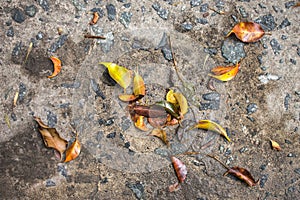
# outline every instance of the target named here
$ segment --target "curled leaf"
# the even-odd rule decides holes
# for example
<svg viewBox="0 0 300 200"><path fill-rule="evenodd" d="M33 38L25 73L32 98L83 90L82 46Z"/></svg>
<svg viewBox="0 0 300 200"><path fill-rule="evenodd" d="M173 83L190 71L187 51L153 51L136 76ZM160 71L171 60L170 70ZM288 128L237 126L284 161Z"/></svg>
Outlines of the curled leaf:
<svg viewBox="0 0 300 200"><path fill-rule="evenodd" d="M184 181L186 178L187 174L187 170L186 166L182 161L177 158L173 156L171 158L172 164L177 176L179 183L185 182Z"/></svg>
<svg viewBox="0 0 300 200"><path fill-rule="evenodd" d="M135 127L143 131L148 131L148 129L145 124L144 121L144 116L137 116L135 123L134 122Z"/></svg>
<svg viewBox="0 0 300 200"><path fill-rule="evenodd" d="M65 151L67 147L68 142L64 139L60 137L59 133L57 132L55 128L51 128L46 125L42 122L40 118L36 117L34 117L34 120L38 123L39 127L39 131L43 138L44 143L46 146L47 147L52 148L56 150L60 153L60 159L62 159L62 155Z"/></svg>
<svg viewBox="0 0 300 200"><path fill-rule="evenodd" d="M121 94L120 96L119 94L119 99L122 101L126 102L135 101L138 99L138 96L126 94Z"/></svg>
<svg viewBox="0 0 300 200"><path fill-rule="evenodd" d="M215 122L208 120L201 120L192 128L196 128L208 130L216 132L223 136L230 142L230 139L227 134L225 129Z"/></svg>
<svg viewBox="0 0 300 200"><path fill-rule="evenodd" d="M163 130L158 128L154 128L156 129L153 129L151 133L148 135L158 137L160 139L168 146L169 146L169 141L168 141L166 132Z"/></svg>
<svg viewBox="0 0 300 200"><path fill-rule="evenodd" d="M186 99L183 94L179 93L175 93L173 94L178 104L180 109L180 113L183 115L187 113L188 109L188 104Z"/></svg>
<svg viewBox="0 0 300 200"><path fill-rule="evenodd" d="M275 141L274 141L270 139L271 144L272 148L278 151L282 150L281 149L280 145Z"/></svg>
<svg viewBox="0 0 300 200"><path fill-rule="evenodd" d="M228 174L230 174L236 177L245 182L250 186L254 186L256 185L258 181L255 181L254 179L248 170L246 169L235 166L236 167L233 167L229 169L228 170L228 171L224 173L224 177L225 176Z"/></svg>
<svg viewBox="0 0 300 200"><path fill-rule="evenodd" d="M109 74L113 80L115 80L119 85L125 89L129 86L131 82L132 72L124 67L116 65L115 63L106 62L102 62L99 64L105 65L103 66L107 67Z"/></svg>
<svg viewBox="0 0 300 200"><path fill-rule="evenodd" d="M228 33L226 37L227 37L233 33L235 34L237 38L244 42L255 42L259 40L265 33L265 32L259 24L252 22L241 22L237 24L236 24L232 30Z"/></svg>
<svg viewBox="0 0 300 200"><path fill-rule="evenodd" d="M52 74L53 75L48 76L48 78L52 78L56 76L58 75L56 74L59 74L61 70L61 61L57 58L53 56L50 57L50 58L54 65L54 70Z"/></svg>
<svg viewBox="0 0 300 200"><path fill-rule="evenodd" d="M167 101L159 101L161 102L156 102L156 104L154 105L160 106L165 109L165 111L174 117L178 119L180 118L180 116L178 108L173 104Z"/></svg>
<svg viewBox="0 0 300 200"><path fill-rule="evenodd" d="M68 162L72 160L73 160L78 157L81 151L81 146L78 140L78 138L76 138L74 142L72 144L66 151L66 157L64 161L64 162Z"/></svg>
<svg viewBox="0 0 300 200"><path fill-rule="evenodd" d="M173 90L169 90L166 96L166 101L171 102L169 103L177 104L177 101L174 95L174 91Z"/></svg>
<svg viewBox="0 0 300 200"><path fill-rule="evenodd" d="M93 15L93 17L91 21L90 20L90 25L92 25L96 24L99 19L99 15L98 12L94 12Z"/></svg>
<svg viewBox="0 0 300 200"><path fill-rule="evenodd" d="M237 62L236 66L232 66L226 67L220 66L216 67L211 70L213 74L207 74L210 76L217 79L225 82L233 79L237 74L239 70L240 64L238 63Z"/></svg>
<svg viewBox="0 0 300 200"><path fill-rule="evenodd" d="M167 121L166 117L159 117L155 118L148 118L148 122L152 127L159 128L163 127L166 123L166 119Z"/></svg>
<svg viewBox="0 0 300 200"><path fill-rule="evenodd" d="M143 78L136 72L135 71L135 75L133 85L133 91L135 96L143 96L141 97L145 96L145 92L146 90Z"/></svg>

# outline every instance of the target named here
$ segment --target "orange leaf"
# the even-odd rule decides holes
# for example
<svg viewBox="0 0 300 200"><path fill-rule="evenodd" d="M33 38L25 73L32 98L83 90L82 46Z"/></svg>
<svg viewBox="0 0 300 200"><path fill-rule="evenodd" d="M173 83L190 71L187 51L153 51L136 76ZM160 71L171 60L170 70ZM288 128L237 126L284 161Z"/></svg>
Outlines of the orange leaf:
<svg viewBox="0 0 300 200"><path fill-rule="evenodd" d="M214 73L214 75L210 74L207 74L210 76L217 79L225 82L233 79L237 74L238 73L240 64L238 63L237 62L236 66L229 66L228 69L224 69L227 67L221 67L219 66L213 69L212 68L212 72ZM223 74L220 73L222 72Z"/></svg>
<svg viewBox="0 0 300 200"><path fill-rule="evenodd" d="M183 162L177 158L173 156L171 158L172 164L176 173L179 183L185 182L183 181L186 179L187 173L187 169Z"/></svg>
<svg viewBox="0 0 300 200"><path fill-rule="evenodd" d="M52 78L56 76L58 75L56 74L59 74L61 70L61 61L57 58L53 56L50 57L50 58L54 65L54 70L52 74L53 75L48 76L48 78Z"/></svg>
<svg viewBox="0 0 300 200"><path fill-rule="evenodd" d="M39 131L43 138L44 143L46 146L47 147L52 148L56 150L60 153L60 159L62 159L62 155L66 149L68 143L65 139L61 138L59 134L56 130L55 128L51 128L46 125L42 122L40 118L36 117L34 117L34 120L38 123L39 127Z"/></svg>
<svg viewBox="0 0 300 200"><path fill-rule="evenodd" d="M135 127L143 131L148 131L148 129L145 124L144 121L144 116L138 116L136 119L135 124L134 122Z"/></svg>
<svg viewBox="0 0 300 200"><path fill-rule="evenodd" d="M148 135L158 137L160 139L168 146L169 146L169 141L168 141L166 132L163 130L158 128L154 128L156 129L153 129L151 133Z"/></svg>
<svg viewBox="0 0 300 200"><path fill-rule="evenodd" d="M122 101L126 102L135 101L139 98L139 96L124 94L120 95L119 94L119 99Z"/></svg>
<svg viewBox="0 0 300 200"><path fill-rule="evenodd" d="M237 24L236 24L232 30L228 33L226 37L227 37L233 33L235 34L237 38L244 42L255 42L259 40L265 33L261 26L259 24L252 22L241 22Z"/></svg>
<svg viewBox="0 0 300 200"><path fill-rule="evenodd" d="M137 96L145 96L145 90L146 92L144 81L142 77L136 72L135 73L134 81L133 83L133 87L134 95Z"/></svg>
<svg viewBox="0 0 300 200"><path fill-rule="evenodd" d="M275 141L274 141L270 139L271 144L272 148L277 150L278 151L282 150L281 149L280 145Z"/></svg>
<svg viewBox="0 0 300 200"><path fill-rule="evenodd" d="M256 185L258 181L255 181L254 179L248 170L246 170L246 169L235 166L236 167L233 167L229 169L228 170L228 171L224 173L224 177L225 176L228 174L230 174L240 179L241 180L245 181L249 186L254 186Z"/></svg>
<svg viewBox="0 0 300 200"><path fill-rule="evenodd" d="M78 138L76 138L74 142L72 144L66 151L66 157L64 161L64 162L68 162L72 160L73 160L79 156L81 150L81 146L78 140Z"/></svg>

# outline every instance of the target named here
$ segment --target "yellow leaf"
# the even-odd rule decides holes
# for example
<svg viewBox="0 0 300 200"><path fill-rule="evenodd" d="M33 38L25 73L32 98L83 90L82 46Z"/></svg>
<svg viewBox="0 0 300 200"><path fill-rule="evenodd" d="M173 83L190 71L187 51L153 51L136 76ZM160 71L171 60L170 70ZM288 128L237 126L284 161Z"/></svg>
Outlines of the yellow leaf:
<svg viewBox="0 0 300 200"><path fill-rule="evenodd" d="M180 109L180 113L183 115L187 113L188 109L188 104L186 98L182 95L184 94L179 93L175 93L173 94L178 104Z"/></svg>
<svg viewBox="0 0 300 200"><path fill-rule="evenodd" d="M238 62L235 67L229 66L229 67L228 71L224 69L224 66L222 70L222 71L226 73L220 74L220 72L214 68L212 71L214 74L215 75L209 74L208 75L210 76L217 79L225 82L233 79L237 74L238 73L240 64ZM221 67L216 67L216 68L220 68Z"/></svg>
<svg viewBox="0 0 300 200"><path fill-rule="evenodd" d="M173 104L177 104L177 101L173 94L174 94L174 91L170 89L167 94L166 96L166 100L171 103Z"/></svg>
<svg viewBox="0 0 300 200"><path fill-rule="evenodd" d="M192 128L196 128L208 130L216 132L223 136L230 142L230 139L227 134L225 129L218 124L212 121L208 120L201 120Z"/></svg>
<svg viewBox="0 0 300 200"><path fill-rule="evenodd" d="M161 129L156 128L154 129L153 129L151 133L148 135L158 137L160 139L168 146L169 146L169 142L167 138L167 135L165 131Z"/></svg>
<svg viewBox="0 0 300 200"><path fill-rule="evenodd" d="M127 102L134 101L138 99L138 96L126 94L121 94L120 96L119 94L119 99L122 101Z"/></svg>
<svg viewBox="0 0 300 200"><path fill-rule="evenodd" d="M275 150L280 151L281 149L280 145L275 141L274 141L270 139L271 144L273 149L277 149Z"/></svg>
<svg viewBox="0 0 300 200"><path fill-rule="evenodd" d="M109 74L119 85L125 89L130 85L132 76L132 71L129 70L124 67L116 65L115 63L106 62L102 62L99 64L105 65L103 66L107 67Z"/></svg>
<svg viewBox="0 0 300 200"><path fill-rule="evenodd" d="M135 96L145 96L145 90L146 92L144 81L142 77L136 72L135 75L133 85L133 91Z"/></svg>
<svg viewBox="0 0 300 200"><path fill-rule="evenodd" d="M81 146L78 140L78 138L76 138L74 142L72 144L66 151L66 157L64 161L64 162L68 162L72 160L73 160L78 157L81 151Z"/></svg>
<svg viewBox="0 0 300 200"><path fill-rule="evenodd" d="M138 116L134 124L136 128L140 129L141 130L146 132L147 130L148 132L148 129L145 124L144 121L144 116Z"/></svg>

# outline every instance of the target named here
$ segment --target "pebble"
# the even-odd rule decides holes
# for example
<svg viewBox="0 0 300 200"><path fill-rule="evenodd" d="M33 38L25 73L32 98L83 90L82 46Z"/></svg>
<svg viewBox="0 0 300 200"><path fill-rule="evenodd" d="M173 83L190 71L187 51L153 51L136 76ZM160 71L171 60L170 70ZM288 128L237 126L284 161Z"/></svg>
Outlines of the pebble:
<svg viewBox="0 0 300 200"><path fill-rule="evenodd" d="M37 7L34 5L29 5L31 6L26 6L25 10L25 14L29 16L30 17L34 17L36 15L37 11Z"/></svg>
<svg viewBox="0 0 300 200"><path fill-rule="evenodd" d="M58 164L57 170L62 176L67 177L67 170L65 166L61 164Z"/></svg>
<svg viewBox="0 0 300 200"><path fill-rule="evenodd" d="M24 99L26 95L27 88L26 88L25 84L21 83L19 85L19 93L18 102L22 102Z"/></svg>
<svg viewBox="0 0 300 200"><path fill-rule="evenodd" d="M119 18L120 23L124 25L125 28L129 28L128 27L131 21L131 18L133 14L130 12L123 12L121 15L120 20Z"/></svg>
<svg viewBox="0 0 300 200"><path fill-rule="evenodd" d="M162 49L161 50L165 59L169 61L171 61L173 58L172 52L170 47L167 34L164 31L162 38L160 42L156 48L156 50L158 49Z"/></svg>
<svg viewBox="0 0 300 200"><path fill-rule="evenodd" d="M282 48L278 41L274 38L270 41L270 44L272 48L275 55L278 55L280 50L282 49Z"/></svg>
<svg viewBox="0 0 300 200"><path fill-rule="evenodd" d="M131 124L131 120L129 119L125 116L121 118L123 119L122 120L121 127L123 131L125 131L130 128Z"/></svg>
<svg viewBox="0 0 300 200"><path fill-rule="evenodd" d="M248 105L246 111L247 109L247 114L251 114L257 111L258 108L256 104L254 103L252 103Z"/></svg>
<svg viewBox="0 0 300 200"><path fill-rule="evenodd" d="M238 17L235 15L231 15L231 16L235 23L238 23L239 21Z"/></svg>
<svg viewBox="0 0 300 200"><path fill-rule="evenodd" d="M11 27L7 30L6 35L8 37L14 37L14 31L13 27Z"/></svg>
<svg viewBox="0 0 300 200"><path fill-rule="evenodd" d="M103 100L107 98L106 97L100 89L99 85L96 81L95 79L91 79L91 82L90 80L92 89L96 94L96 98L99 97L101 97Z"/></svg>
<svg viewBox="0 0 300 200"><path fill-rule="evenodd" d="M106 137L107 138L115 138L116 134L116 132L111 132L113 133L109 133Z"/></svg>
<svg viewBox="0 0 300 200"><path fill-rule="evenodd" d="M260 24L265 31L271 31L275 29L277 25L275 22L274 16L270 14L266 15L265 15L255 20L255 22Z"/></svg>
<svg viewBox="0 0 300 200"><path fill-rule="evenodd" d="M203 93L202 97L204 100L211 101L220 101L220 94L216 92L212 92L204 94Z"/></svg>
<svg viewBox="0 0 300 200"><path fill-rule="evenodd" d="M61 87L66 88L70 88L68 89L72 88L76 89L80 87L81 85L81 83L79 82L74 82L72 83L63 83L62 82Z"/></svg>
<svg viewBox="0 0 300 200"><path fill-rule="evenodd" d="M290 58L290 62L295 65L297 64L297 61L294 59Z"/></svg>
<svg viewBox="0 0 300 200"><path fill-rule="evenodd" d="M259 182L260 187L263 188L264 187L266 182L267 182L269 174L268 176L268 174L264 174L264 176L263 174Z"/></svg>
<svg viewBox="0 0 300 200"><path fill-rule="evenodd" d="M283 40L285 40L289 38L285 35L282 35L281 38Z"/></svg>
<svg viewBox="0 0 300 200"><path fill-rule="evenodd" d="M130 188L133 192L135 195L137 199L143 199L144 195L144 186L141 182L137 182L134 184L130 183L126 183L126 186Z"/></svg>
<svg viewBox="0 0 300 200"><path fill-rule="evenodd" d="M25 15L23 11L24 10L22 10L18 8L16 9L15 9L11 12L13 12L12 17L12 19L18 23L21 23L25 21Z"/></svg>
<svg viewBox="0 0 300 200"><path fill-rule="evenodd" d="M116 9L114 5L113 4L109 4L106 6L108 17L108 18L110 21L115 20L116 16Z"/></svg>
<svg viewBox="0 0 300 200"><path fill-rule="evenodd" d="M288 9L295 5L296 4L295 1L290 1L285 3L285 8Z"/></svg>
<svg viewBox="0 0 300 200"><path fill-rule="evenodd" d="M44 35L43 32L39 31L37 35L36 34L36 39L39 40L43 39Z"/></svg>
<svg viewBox="0 0 300 200"><path fill-rule="evenodd" d="M286 27L291 25L291 24L287 18L285 18L281 23L278 28L278 29L282 29Z"/></svg>
<svg viewBox="0 0 300 200"><path fill-rule="evenodd" d="M49 49L49 50L51 53L55 53L60 47L62 47L67 40L68 34L64 34L60 36L57 41L52 44Z"/></svg>
<svg viewBox="0 0 300 200"><path fill-rule="evenodd" d="M11 114L11 118L13 121L17 121L17 117L15 113L13 111Z"/></svg>
<svg viewBox="0 0 300 200"><path fill-rule="evenodd" d="M206 4L202 4L200 7L200 12L207 12L208 11L208 7L209 7L208 3L204 3Z"/></svg>
<svg viewBox="0 0 300 200"><path fill-rule="evenodd" d="M191 0L190 3L191 7L193 7L200 6L202 2L202 0Z"/></svg>
<svg viewBox="0 0 300 200"><path fill-rule="evenodd" d="M227 61L227 62L234 63L234 64L238 62L243 58L247 55L246 54L244 50L244 43L234 40L225 40L222 45L221 49L222 55Z"/></svg>
<svg viewBox="0 0 300 200"><path fill-rule="evenodd" d="M200 102L200 106L199 108L200 112L202 110L218 110L220 106L220 102L218 101L212 101L208 103L204 103Z"/></svg>
<svg viewBox="0 0 300 200"><path fill-rule="evenodd" d="M204 25L204 24L208 24L208 20L204 18L198 18L197 17L196 22Z"/></svg>
<svg viewBox="0 0 300 200"><path fill-rule="evenodd" d="M215 0L215 4L218 9L222 10L225 4L222 0Z"/></svg>
<svg viewBox="0 0 300 200"><path fill-rule="evenodd" d="M20 54L22 46L22 42L18 42L14 47L12 53L12 57L18 58Z"/></svg>
<svg viewBox="0 0 300 200"><path fill-rule="evenodd" d="M298 56L300 56L300 48L298 46L297 51Z"/></svg>
<svg viewBox="0 0 300 200"><path fill-rule="evenodd" d="M212 55L216 55L218 51L218 50L219 49L215 48L207 47L209 48L204 48L204 52L209 54Z"/></svg>
<svg viewBox="0 0 300 200"><path fill-rule="evenodd" d="M241 153L243 153L249 150L248 149L247 147L242 147L239 151Z"/></svg>
<svg viewBox="0 0 300 200"><path fill-rule="evenodd" d="M241 13L242 18L247 18L249 15L246 11L244 7L242 6L240 6L239 9L240 15Z"/></svg>
<svg viewBox="0 0 300 200"><path fill-rule="evenodd" d="M281 77L278 76L273 74L268 73L266 74L259 75L258 79L262 82L261 83L265 84L269 82L271 80L276 81L280 79Z"/></svg>
<svg viewBox="0 0 300 200"><path fill-rule="evenodd" d="M262 171L266 169L267 165L266 164L262 164L260 167L260 171L261 169Z"/></svg>
<svg viewBox="0 0 300 200"><path fill-rule="evenodd" d="M56 183L52 180L48 179L47 181L46 179L46 187L51 187L56 186Z"/></svg>
<svg viewBox="0 0 300 200"><path fill-rule="evenodd" d="M57 123L57 115L54 113L50 111L47 111L47 119L48 123L47 123L49 127L53 128Z"/></svg>
<svg viewBox="0 0 300 200"><path fill-rule="evenodd" d="M169 19L168 18L169 12L167 9L162 8L158 2L157 2L153 4L152 7L157 13L159 17L160 17L165 20Z"/></svg>
<svg viewBox="0 0 300 200"><path fill-rule="evenodd" d="M110 118L108 118L105 123L104 125L106 126L110 126L114 124L114 118L112 117Z"/></svg>
<svg viewBox="0 0 300 200"><path fill-rule="evenodd" d="M285 139L285 143L291 145L293 143L289 140Z"/></svg>
<svg viewBox="0 0 300 200"><path fill-rule="evenodd" d="M296 173L300 175L300 168L297 168L293 171Z"/></svg>
<svg viewBox="0 0 300 200"><path fill-rule="evenodd" d="M130 142L125 142L124 145L125 148L129 148L130 146Z"/></svg>
<svg viewBox="0 0 300 200"><path fill-rule="evenodd" d="M296 157L295 154L291 153L288 153L287 157Z"/></svg>
<svg viewBox="0 0 300 200"><path fill-rule="evenodd" d="M287 111L289 107L289 101L291 97L291 95L287 93L284 99L284 106L286 110Z"/></svg>
<svg viewBox="0 0 300 200"><path fill-rule="evenodd" d="M97 12L99 16L99 18L102 18L104 16L104 12L102 8L94 8L90 10L90 11L94 13L95 12Z"/></svg>
<svg viewBox="0 0 300 200"><path fill-rule="evenodd" d="M125 8L130 8L131 7L131 3L127 3L123 5Z"/></svg>
<svg viewBox="0 0 300 200"><path fill-rule="evenodd" d="M100 183L103 184L109 183L108 182L108 178L107 177L103 177L105 178L101 179Z"/></svg>
<svg viewBox="0 0 300 200"><path fill-rule="evenodd" d="M188 23L186 22L181 25L183 30L188 31L192 30L193 26L191 23Z"/></svg>
<svg viewBox="0 0 300 200"><path fill-rule="evenodd" d="M279 10L279 8L278 7L273 5L272 7L275 12L278 12Z"/></svg>
<svg viewBox="0 0 300 200"><path fill-rule="evenodd" d="M11 26L12 24L12 20L7 20L9 21L6 21L5 25L6 23L6 26Z"/></svg>
<svg viewBox="0 0 300 200"><path fill-rule="evenodd" d="M49 5L48 0L37 0L38 4L42 7L44 11L48 11L49 9Z"/></svg>
<svg viewBox="0 0 300 200"><path fill-rule="evenodd" d="M128 1L126 0L117 0L118 2L125 3Z"/></svg>

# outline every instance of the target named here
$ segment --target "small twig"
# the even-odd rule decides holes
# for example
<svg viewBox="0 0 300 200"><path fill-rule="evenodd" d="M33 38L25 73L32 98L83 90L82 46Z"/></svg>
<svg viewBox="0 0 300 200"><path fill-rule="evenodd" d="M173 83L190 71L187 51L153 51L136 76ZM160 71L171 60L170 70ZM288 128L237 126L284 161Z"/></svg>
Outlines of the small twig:
<svg viewBox="0 0 300 200"><path fill-rule="evenodd" d="M30 42L27 52L25 59L23 63L23 66L25 64L31 51L32 51L33 46L33 42Z"/></svg>
<svg viewBox="0 0 300 200"><path fill-rule="evenodd" d="M209 7L209 9L221 15L225 15L226 13L227 12L221 11L217 11L216 9Z"/></svg>
<svg viewBox="0 0 300 200"><path fill-rule="evenodd" d="M207 154L207 156L212 158L219 162L222 166L228 170L231 169L226 165L218 158L214 155Z"/></svg>
<svg viewBox="0 0 300 200"><path fill-rule="evenodd" d="M93 35L87 34L83 36L85 37L84 38L98 39L106 39L106 37L102 36Z"/></svg>

